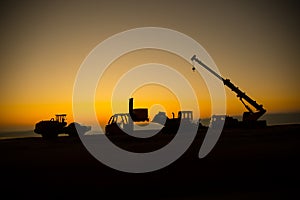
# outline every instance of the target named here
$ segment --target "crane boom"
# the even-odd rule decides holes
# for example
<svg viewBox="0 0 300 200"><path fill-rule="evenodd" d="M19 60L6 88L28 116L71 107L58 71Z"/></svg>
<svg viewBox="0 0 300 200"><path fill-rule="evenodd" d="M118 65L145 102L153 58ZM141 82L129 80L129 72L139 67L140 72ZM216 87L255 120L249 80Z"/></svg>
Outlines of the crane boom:
<svg viewBox="0 0 300 200"><path fill-rule="evenodd" d="M258 120L258 118L262 116L266 111L263 107L263 105L258 104L258 103L249 97L246 93L242 91L231 82L230 79L225 79L217 73L202 62L194 55L191 59L193 61L195 61L214 75L223 82L223 84L230 88L231 90L237 94L237 96L249 112L245 112L243 116L243 121L254 121ZM257 111L255 113L244 101L244 100L254 107ZM193 69L194 70L195 70L194 66Z"/></svg>

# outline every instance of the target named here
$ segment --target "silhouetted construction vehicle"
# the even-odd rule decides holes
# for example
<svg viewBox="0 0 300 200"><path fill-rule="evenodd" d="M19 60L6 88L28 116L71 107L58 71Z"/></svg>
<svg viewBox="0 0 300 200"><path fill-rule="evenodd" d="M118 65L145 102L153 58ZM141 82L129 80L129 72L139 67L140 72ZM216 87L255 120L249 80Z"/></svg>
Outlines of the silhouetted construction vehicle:
<svg viewBox="0 0 300 200"><path fill-rule="evenodd" d="M105 127L105 134L115 135L124 132L129 132L133 131L133 122L131 121L129 113L117 113L110 117L110 118L107 125Z"/></svg>
<svg viewBox="0 0 300 200"><path fill-rule="evenodd" d="M142 122L149 121L148 112L148 108L137 108L133 109L133 98L129 98L129 113L120 113L112 115L110 118L107 125L105 127L105 134L110 135L116 135L124 133L124 132L129 133L134 131L134 122ZM151 122L156 123L163 125L163 127L161 130L162 133L172 133L176 134L177 131L180 125L181 124L186 127L196 126L197 124L193 122L193 111L178 111L178 116L176 119L173 112L173 118L168 118L164 112L157 113Z"/></svg>
<svg viewBox="0 0 300 200"><path fill-rule="evenodd" d="M264 120L258 120L266 111L263 107L263 105L259 105L257 102L252 99L232 83L229 79L225 79L215 72L202 62L194 55L191 59L192 61L196 61L198 63L207 70L214 75L220 80L224 83L223 84L230 88L231 90L237 94L237 96L242 103L248 111L243 113L242 121L240 122L233 118L228 116L214 116L212 117L212 121L219 120L225 120L225 127L265 127L266 125L266 121ZM244 101L248 102L248 103L256 109L256 111L253 111ZM195 71L195 67L193 67L192 70Z"/></svg>
<svg viewBox="0 0 300 200"><path fill-rule="evenodd" d="M167 134L173 133L171 134L176 134L178 130L180 125L182 125L187 131L190 127L195 126L197 126L197 124L193 122L193 112L191 111L178 111L178 117L176 118L174 113L172 113L172 118L169 118L167 117L165 112L160 112L154 116L152 122L158 123L164 126L162 130L163 133L169 133ZM202 126L200 123L198 124L201 126Z"/></svg>
<svg viewBox="0 0 300 200"><path fill-rule="evenodd" d="M149 121L148 114L148 109L146 108L139 108L133 109L133 98L129 98L129 113L121 113L115 114L112 116L110 118L107 125L105 127L105 134L115 135L119 134L123 132L132 132L134 129L134 122L140 122Z"/></svg>
<svg viewBox="0 0 300 200"><path fill-rule="evenodd" d="M43 120L35 124L35 127L34 132L38 134L42 135L42 137L46 139L55 138L60 134L64 133L69 135L70 136L78 136L78 134L83 134L91 129L91 127L89 126L83 126L78 123L75 122L71 123L67 126L66 118L66 114L57 114L56 113L55 118L56 119L52 118L49 120Z"/></svg>

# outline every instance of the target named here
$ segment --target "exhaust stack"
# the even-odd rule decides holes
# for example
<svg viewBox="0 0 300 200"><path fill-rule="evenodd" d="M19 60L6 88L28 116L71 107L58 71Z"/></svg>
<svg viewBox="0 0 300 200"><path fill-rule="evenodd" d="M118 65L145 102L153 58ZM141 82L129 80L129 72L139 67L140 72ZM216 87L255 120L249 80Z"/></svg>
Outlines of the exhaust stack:
<svg viewBox="0 0 300 200"><path fill-rule="evenodd" d="M134 122L138 122L149 121L148 114L148 109L146 108L139 108L133 109L133 98L130 98L129 101L129 113L131 118Z"/></svg>

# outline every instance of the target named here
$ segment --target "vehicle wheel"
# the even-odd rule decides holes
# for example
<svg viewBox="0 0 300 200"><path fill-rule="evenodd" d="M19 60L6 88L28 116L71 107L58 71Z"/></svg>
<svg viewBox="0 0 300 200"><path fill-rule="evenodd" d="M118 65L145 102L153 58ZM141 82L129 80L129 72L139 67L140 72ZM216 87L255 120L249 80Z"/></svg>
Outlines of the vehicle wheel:
<svg viewBox="0 0 300 200"><path fill-rule="evenodd" d="M69 137L75 137L79 136L77 132L75 131L70 132L68 133Z"/></svg>
<svg viewBox="0 0 300 200"><path fill-rule="evenodd" d="M58 137L58 134L50 133L42 133L41 136L42 134L42 138L47 140L54 139Z"/></svg>

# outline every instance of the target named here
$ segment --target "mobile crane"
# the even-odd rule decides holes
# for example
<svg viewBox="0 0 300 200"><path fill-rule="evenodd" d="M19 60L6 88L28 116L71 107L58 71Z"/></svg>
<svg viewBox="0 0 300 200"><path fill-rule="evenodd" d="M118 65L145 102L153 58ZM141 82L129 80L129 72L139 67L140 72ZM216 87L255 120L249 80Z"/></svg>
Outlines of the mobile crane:
<svg viewBox="0 0 300 200"><path fill-rule="evenodd" d="M266 111L263 107L263 105L259 104L247 95L232 83L229 79L225 79L213 70L211 69L194 55L191 59L191 61L195 61L207 70L214 75L220 80L224 83L223 84L230 88L231 90L237 94L237 96L247 110L248 111L243 113L242 122L238 122L238 126L249 127L262 127L266 126L266 121L264 120L258 120ZM245 101L247 102L257 110L253 111L250 107L250 106L245 103ZM193 65L192 70L195 71L195 67ZM229 118L227 119L231 119L233 118Z"/></svg>

